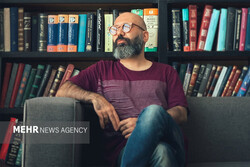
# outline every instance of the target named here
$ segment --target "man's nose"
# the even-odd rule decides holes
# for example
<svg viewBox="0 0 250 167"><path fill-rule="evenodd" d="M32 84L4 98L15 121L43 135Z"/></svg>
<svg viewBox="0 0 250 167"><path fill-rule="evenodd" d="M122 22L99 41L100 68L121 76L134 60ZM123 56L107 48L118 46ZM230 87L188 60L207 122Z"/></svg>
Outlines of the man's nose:
<svg viewBox="0 0 250 167"><path fill-rule="evenodd" d="M117 31L117 35L116 33L117 36L121 35L124 36L125 34L122 29L122 27L119 27Z"/></svg>

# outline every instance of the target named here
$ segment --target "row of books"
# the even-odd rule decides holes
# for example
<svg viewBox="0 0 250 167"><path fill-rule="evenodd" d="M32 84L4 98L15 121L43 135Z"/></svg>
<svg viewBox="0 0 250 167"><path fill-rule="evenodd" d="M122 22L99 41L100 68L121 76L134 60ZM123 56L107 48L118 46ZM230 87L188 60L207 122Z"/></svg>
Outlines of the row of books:
<svg viewBox="0 0 250 167"><path fill-rule="evenodd" d="M5 71L3 80L2 91L1 95L0 108L10 108L19 107L23 106L26 99L43 96L54 97L59 87L69 78L78 74L79 70L75 68L73 64L68 64L67 68L60 65L57 70L52 68L52 65L49 64L47 65L38 64L36 68L32 68L31 64L17 63L9 63L9 62L5 64Z"/></svg>
<svg viewBox="0 0 250 167"><path fill-rule="evenodd" d="M210 51L214 50L219 51L250 51L250 8L241 8L241 9L232 7L217 9L210 5L205 5L202 17L202 19L200 20L197 8L200 8L196 5L189 5L188 8L178 9L172 9L172 23L173 51ZM215 41L215 37L217 37L217 44ZM196 26L200 23L200 27ZM198 28L200 29L198 33Z"/></svg>
<svg viewBox="0 0 250 167"><path fill-rule="evenodd" d="M250 96L250 66L243 66L243 69L236 66L225 66L210 64L205 65L196 63L194 64L190 63L186 64L180 64L180 69L177 62L173 62L172 66L179 72L179 76L183 85L184 92L186 96L203 97L207 96L208 97L217 97L236 96L240 97L245 96Z"/></svg>
<svg viewBox="0 0 250 167"><path fill-rule="evenodd" d="M22 158L22 134L20 133L13 133L13 127L16 126L21 126L22 124L22 122L17 119L13 117L11 117L10 120L8 127L6 131L3 143L1 147L0 154L0 160L1 160L6 164L10 166L21 166ZM4 164L3 166L5 166Z"/></svg>
<svg viewBox="0 0 250 167"><path fill-rule="evenodd" d="M108 31L108 27L112 26L115 20L119 15L119 11L114 8L112 14L104 13L103 9L98 9L96 13L78 14L55 14L41 13L37 14L24 11L24 8L12 7L0 9L0 51L11 52L19 51L62 52L83 52L87 51L108 52L113 52L113 43L112 36ZM149 40L145 47L145 51L150 52L157 52L158 22L158 8L147 8L145 9L132 9L131 12L139 15L144 19L147 26L147 30L149 31Z"/></svg>

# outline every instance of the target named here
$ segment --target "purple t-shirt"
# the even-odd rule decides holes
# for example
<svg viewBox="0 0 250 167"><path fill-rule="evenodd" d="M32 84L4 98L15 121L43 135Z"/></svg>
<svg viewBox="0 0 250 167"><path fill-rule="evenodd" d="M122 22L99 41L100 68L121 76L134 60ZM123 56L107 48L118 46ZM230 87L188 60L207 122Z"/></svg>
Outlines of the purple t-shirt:
<svg viewBox="0 0 250 167"><path fill-rule="evenodd" d="M180 80L176 71L169 65L156 62L153 62L152 66L148 69L143 71L133 71L128 69L118 61L100 61L84 70L83 70L76 76L68 80L86 90L98 93L104 96L114 107L121 121L122 120L131 117L137 117L144 108L152 104L156 104L161 106L166 110L178 105L185 107L187 107L187 103ZM107 159L110 163L114 163L121 150L125 145L127 140L122 136L121 131L115 132L111 124L106 126L104 130L106 146L106 151Z"/></svg>

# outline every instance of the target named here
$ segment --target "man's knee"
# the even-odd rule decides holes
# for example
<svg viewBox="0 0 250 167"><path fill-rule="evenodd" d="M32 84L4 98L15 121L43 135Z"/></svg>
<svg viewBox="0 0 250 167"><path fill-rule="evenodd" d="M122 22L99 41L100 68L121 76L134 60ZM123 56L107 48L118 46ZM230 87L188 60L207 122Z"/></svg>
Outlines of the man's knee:
<svg viewBox="0 0 250 167"><path fill-rule="evenodd" d="M144 109L140 115L139 118L139 120L141 116L143 120L149 122L153 121L157 121L162 118L166 116L167 115L168 115L166 110L161 106L159 105L154 105L156 104L152 105L151 105L145 108Z"/></svg>

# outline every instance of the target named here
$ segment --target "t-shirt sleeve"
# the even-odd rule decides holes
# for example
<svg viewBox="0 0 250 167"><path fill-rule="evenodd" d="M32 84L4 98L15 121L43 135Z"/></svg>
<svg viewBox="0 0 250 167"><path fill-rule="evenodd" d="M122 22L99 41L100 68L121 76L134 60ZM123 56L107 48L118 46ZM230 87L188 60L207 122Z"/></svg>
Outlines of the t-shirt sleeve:
<svg viewBox="0 0 250 167"><path fill-rule="evenodd" d="M98 82L99 72L98 67L98 63L96 63L83 70L77 75L69 79L68 81L70 81L83 89L88 91L95 92L97 91Z"/></svg>
<svg viewBox="0 0 250 167"><path fill-rule="evenodd" d="M179 78L177 71L175 70L172 67L168 69L171 71L168 73L167 82L167 92L166 97L167 95L168 109L169 109L173 107L178 106L188 107L187 101L184 93L182 84Z"/></svg>

